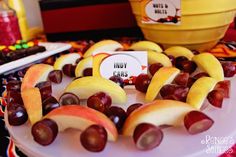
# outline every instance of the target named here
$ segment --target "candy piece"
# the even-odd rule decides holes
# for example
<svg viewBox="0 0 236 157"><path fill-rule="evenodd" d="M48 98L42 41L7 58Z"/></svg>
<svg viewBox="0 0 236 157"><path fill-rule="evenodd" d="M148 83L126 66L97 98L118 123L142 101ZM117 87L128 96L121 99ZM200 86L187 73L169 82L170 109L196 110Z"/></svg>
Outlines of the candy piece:
<svg viewBox="0 0 236 157"><path fill-rule="evenodd" d="M27 48L28 48L30 47L26 44L23 44L22 47L26 49Z"/></svg>
<svg viewBox="0 0 236 157"><path fill-rule="evenodd" d="M21 40L17 40L16 43L16 44L20 44L21 42Z"/></svg>
<svg viewBox="0 0 236 157"><path fill-rule="evenodd" d="M29 47L33 47L34 46L34 42L30 41L32 42L28 42L27 44Z"/></svg>
<svg viewBox="0 0 236 157"><path fill-rule="evenodd" d="M13 51L15 51L17 49L13 46L8 46L8 50L9 49Z"/></svg>
<svg viewBox="0 0 236 157"><path fill-rule="evenodd" d="M0 49L0 51L6 48L6 46L2 46L1 44Z"/></svg>
<svg viewBox="0 0 236 157"><path fill-rule="evenodd" d="M14 48L18 49L22 49L22 46L18 44L14 46L16 47Z"/></svg>

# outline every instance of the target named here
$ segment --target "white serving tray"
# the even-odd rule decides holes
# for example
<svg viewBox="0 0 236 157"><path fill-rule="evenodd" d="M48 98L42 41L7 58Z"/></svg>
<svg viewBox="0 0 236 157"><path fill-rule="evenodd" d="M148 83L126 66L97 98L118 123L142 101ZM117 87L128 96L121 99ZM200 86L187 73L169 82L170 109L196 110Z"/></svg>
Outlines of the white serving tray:
<svg viewBox="0 0 236 157"><path fill-rule="evenodd" d="M10 71L15 70L30 64L31 63L42 60L43 59L58 53L62 53L60 52L67 50L71 48L71 45L66 43L54 43L46 42L42 42L38 44L44 46L45 46L46 50L47 51L43 52L28 56L11 62L1 65L0 66L0 74L6 73Z"/></svg>

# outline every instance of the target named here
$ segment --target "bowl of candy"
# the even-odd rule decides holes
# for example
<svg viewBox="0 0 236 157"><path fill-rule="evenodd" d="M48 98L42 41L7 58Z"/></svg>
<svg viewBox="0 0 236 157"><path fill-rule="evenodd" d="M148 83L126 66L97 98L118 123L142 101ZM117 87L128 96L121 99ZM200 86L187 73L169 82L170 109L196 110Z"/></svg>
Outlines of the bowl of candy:
<svg viewBox="0 0 236 157"><path fill-rule="evenodd" d="M143 18L143 8L148 6L149 4L153 5L154 1L129 0L132 8L133 14L135 15L138 25L141 29L146 39L162 44L165 49L171 46L178 45L184 46L188 48L193 50L206 51L212 48L224 35L227 29L235 16L236 6L235 0L182 0L180 8L176 8L176 12L181 9L181 15L177 18L181 19L179 24L162 24L166 21L157 21L160 23L154 23L150 24L142 22ZM174 3L170 0L167 0L170 2L168 3ZM147 5L145 6L143 5L144 1ZM174 23L178 21L173 20Z"/></svg>

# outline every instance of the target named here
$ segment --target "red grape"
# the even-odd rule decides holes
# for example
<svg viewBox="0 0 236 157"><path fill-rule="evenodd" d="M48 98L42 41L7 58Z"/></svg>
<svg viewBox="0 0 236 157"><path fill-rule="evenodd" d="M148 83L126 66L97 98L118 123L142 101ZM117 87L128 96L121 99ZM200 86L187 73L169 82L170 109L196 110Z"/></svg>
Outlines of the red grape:
<svg viewBox="0 0 236 157"><path fill-rule="evenodd" d="M59 99L60 106L61 105L79 105L80 104L80 100L78 96L72 93L66 93L62 94L62 95Z"/></svg>
<svg viewBox="0 0 236 157"><path fill-rule="evenodd" d="M178 75L177 76L174 81L177 85L186 86L187 86L189 78L189 73L181 73Z"/></svg>
<svg viewBox="0 0 236 157"><path fill-rule="evenodd" d="M75 77L75 70L76 66L71 64L67 64L63 66L62 70L65 75L71 77Z"/></svg>
<svg viewBox="0 0 236 157"><path fill-rule="evenodd" d="M59 107L60 107L60 106L57 100L52 96L49 97L43 101L42 105L43 107L43 115L45 115L51 111Z"/></svg>
<svg viewBox="0 0 236 157"><path fill-rule="evenodd" d="M222 106L224 95L222 94L223 93L217 90L214 90L212 91L208 94L207 98L210 104L218 108L221 108Z"/></svg>
<svg viewBox="0 0 236 157"><path fill-rule="evenodd" d="M77 64L82 60L85 58L81 57L76 60L76 64Z"/></svg>
<svg viewBox="0 0 236 157"><path fill-rule="evenodd" d="M103 151L106 145L107 141L107 133L104 127L103 127L99 125L91 125L85 130L81 133L80 137L80 141L83 147L87 150L93 152L99 152Z"/></svg>
<svg viewBox="0 0 236 157"><path fill-rule="evenodd" d="M112 104L112 100L110 96L103 92L98 92L100 93L97 93L91 96L87 99L87 106L94 109L99 111L103 113L105 113L106 109L107 111L108 109L111 105Z"/></svg>
<svg viewBox="0 0 236 157"><path fill-rule="evenodd" d="M151 80L147 74L140 74L136 79L135 86L136 90L140 91L141 92L146 93L147 90Z"/></svg>
<svg viewBox="0 0 236 157"><path fill-rule="evenodd" d="M160 91L160 95L161 95L163 99L169 99L181 101L185 101L189 90L189 88L187 87L182 86L173 84L168 84L164 86L163 86Z"/></svg>
<svg viewBox="0 0 236 157"><path fill-rule="evenodd" d="M16 80L12 80L8 82L7 85L7 91L19 91L20 92L21 85L21 81Z"/></svg>
<svg viewBox="0 0 236 157"><path fill-rule="evenodd" d="M171 55L168 55L168 57L170 60L172 64L173 65L177 64L176 63L175 57Z"/></svg>
<svg viewBox="0 0 236 157"><path fill-rule="evenodd" d="M184 57L185 56L182 56L175 58L175 65L174 63L175 67L177 67L178 69L182 69L182 62L187 61L188 61L188 58Z"/></svg>
<svg viewBox="0 0 236 157"><path fill-rule="evenodd" d="M93 72L93 69L91 68L86 68L85 70L84 68L83 75L84 76L92 76Z"/></svg>
<svg viewBox="0 0 236 157"><path fill-rule="evenodd" d="M197 80L198 79L202 77L209 77L209 76L206 72L203 72L199 73L193 76L193 78Z"/></svg>
<svg viewBox="0 0 236 157"><path fill-rule="evenodd" d="M79 105L80 104L80 100L79 97L72 93L64 93L59 99L60 106L61 105Z"/></svg>
<svg viewBox="0 0 236 157"><path fill-rule="evenodd" d="M23 101L21 95L21 93L17 91L8 91L7 94L7 102L8 104L13 103L17 103L23 105Z"/></svg>
<svg viewBox="0 0 236 157"><path fill-rule="evenodd" d="M23 105L16 103L9 103L7 108L8 114L8 121L10 125L17 126L24 124L28 119L28 116L26 110Z"/></svg>
<svg viewBox="0 0 236 157"><path fill-rule="evenodd" d="M152 76L161 68L164 66L160 63L154 63L156 64L151 64L149 67L149 71Z"/></svg>
<svg viewBox="0 0 236 157"><path fill-rule="evenodd" d="M54 70L50 72L48 77L50 81L58 84L62 82L63 74L61 70Z"/></svg>
<svg viewBox="0 0 236 157"><path fill-rule="evenodd" d="M127 117L127 115L125 111L120 107L114 106L110 107L106 112L107 118L108 116L110 120L111 118L111 121L115 124L118 131L122 131L121 130L125 121Z"/></svg>
<svg viewBox="0 0 236 157"><path fill-rule="evenodd" d="M193 111L189 112L189 113L185 115L184 119L184 123L185 127L191 135L192 134L197 134L203 132L207 130L213 125L214 121L209 117L203 113L199 111Z"/></svg>
<svg viewBox="0 0 236 157"><path fill-rule="evenodd" d="M140 150L150 150L158 146L159 146L163 139L163 134L162 130L154 125L147 123L141 123L135 128L133 136L133 139L135 143L137 148Z"/></svg>
<svg viewBox="0 0 236 157"><path fill-rule="evenodd" d="M112 76L108 79L114 82L120 86L122 88L124 88L124 80L119 76L113 75L115 76Z"/></svg>
<svg viewBox="0 0 236 157"><path fill-rule="evenodd" d="M234 62L223 62L222 65L224 73L224 76L227 77L233 77L234 76L236 72L236 68L234 64L232 63Z"/></svg>
<svg viewBox="0 0 236 157"><path fill-rule="evenodd" d="M50 81L43 81L45 82L41 82L36 85L37 88L39 88L42 100L45 100L46 98L51 96L52 92L52 88L51 83Z"/></svg>
<svg viewBox="0 0 236 157"><path fill-rule="evenodd" d="M192 77L189 77L189 78L188 82L187 87L189 87L189 88L195 83L196 79Z"/></svg>
<svg viewBox="0 0 236 157"><path fill-rule="evenodd" d="M127 117L129 115L135 110L143 105L142 103L137 103L130 105L127 109L126 114L127 112Z"/></svg>
<svg viewBox="0 0 236 157"><path fill-rule="evenodd" d="M231 82L228 80L223 80L225 81L221 81L216 84L215 89L221 92L222 92L222 93L224 96L224 98L229 98L230 96L230 92Z"/></svg>
<svg viewBox="0 0 236 157"><path fill-rule="evenodd" d="M196 70L197 66L195 62L191 61L184 61L181 63L181 67L180 70L184 70L183 71L191 74L192 73Z"/></svg>
<svg viewBox="0 0 236 157"><path fill-rule="evenodd" d="M45 146L51 144L55 139L58 133L58 126L56 122L50 119L44 119L37 122L32 126L31 133L35 141L41 145Z"/></svg>

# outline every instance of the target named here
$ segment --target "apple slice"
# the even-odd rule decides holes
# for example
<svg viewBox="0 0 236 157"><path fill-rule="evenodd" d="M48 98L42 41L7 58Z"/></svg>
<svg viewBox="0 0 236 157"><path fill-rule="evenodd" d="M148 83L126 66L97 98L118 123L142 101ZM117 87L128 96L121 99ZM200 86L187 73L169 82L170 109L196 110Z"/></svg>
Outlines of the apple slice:
<svg viewBox="0 0 236 157"><path fill-rule="evenodd" d="M115 51L116 49L123 48L123 47L119 42L112 40L103 40L101 41L100 41L91 46L85 53L83 56L84 58L97 54L101 52L111 51Z"/></svg>
<svg viewBox="0 0 236 157"><path fill-rule="evenodd" d="M87 99L91 96L99 92L103 92L107 94L112 98L112 102L116 104L122 104L126 103L127 97L125 92L119 85L114 82L110 80L104 79L106 78L89 76L87 77L85 77L77 79L73 81L66 87L65 92L69 92L74 94L78 96L81 99Z"/></svg>
<svg viewBox="0 0 236 157"><path fill-rule="evenodd" d="M53 71L53 66L46 64L37 64L35 65L34 65L29 68L24 76L23 81L22 79L21 91L22 91L28 88L32 88L35 87L36 84L40 82L47 81L49 73L52 71Z"/></svg>
<svg viewBox="0 0 236 157"><path fill-rule="evenodd" d="M188 104L183 102L172 100L157 100L142 106L133 111L127 118L123 126L123 135L128 136L132 136L134 131L136 127L137 126L142 123L149 123L158 126L164 125L179 126L183 124L183 120L185 115L189 112L195 109Z"/></svg>
<svg viewBox="0 0 236 157"><path fill-rule="evenodd" d="M208 93L212 91L214 88L217 82L214 78L208 77L202 77L200 78L194 82L194 83L191 87L187 96L186 101L186 102L192 106L197 109L200 109L203 103L207 97Z"/></svg>
<svg viewBox="0 0 236 157"><path fill-rule="evenodd" d="M62 131L68 128L73 128L78 129L82 131L84 130L91 125L95 124L103 126L106 130L108 134L108 140L112 141L116 141L118 137L118 133L116 128L112 121L106 116L102 113L93 109L86 107L78 105L69 105L65 106L62 106L58 108L53 110L48 114L44 117L54 120L57 123L59 131Z"/></svg>
<svg viewBox="0 0 236 157"><path fill-rule="evenodd" d="M42 101L40 92L38 88L27 88L21 92L21 94L23 101L25 107L31 124L33 124L41 119L43 115L42 110Z"/></svg>
<svg viewBox="0 0 236 157"><path fill-rule="evenodd" d="M93 57L91 56L86 58L85 58L80 61L77 65L75 71L75 75L76 77L80 77L83 76L83 73L86 68L92 68L93 66Z"/></svg>
<svg viewBox="0 0 236 157"><path fill-rule="evenodd" d="M108 56L109 56L109 54L101 53L99 54L98 54L94 56L93 57L93 76L100 77L101 77L100 70L100 65L103 60Z"/></svg>
<svg viewBox="0 0 236 157"><path fill-rule="evenodd" d="M134 43L128 48L130 49L138 51L147 50L155 51L157 52L161 52L159 53L163 52L162 48L157 44L153 42L149 41L140 41L135 43Z"/></svg>
<svg viewBox="0 0 236 157"><path fill-rule="evenodd" d="M148 53L148 63L149 65L157 63L161 63L164 67L171 67L172 65L171 60L170 62L169 56L168 58L165 54L161 53L158 53L154 51L149 50Z"/></svg>
<svg viewBox="0 0 236 157"><path fill-rule="evenodd" d="M148 102L150 102L154 100L157 96L160 90L164 85L169 84L171 83L180 72L180 70L174 67L162 67L156 72L152 78L152 79L146 93L145 100Z"/></svg>
<svg viewBox="0 0 236 157"><path fill-rule="evenodd" d="M223 81L224 79L224 72L220 62L218 60L215 56L209 53L202 53L198 55L196 55L193 57L193 61L197 64L200 69L209 74L209 76L214 78L218 81Z"/></svg>
<svg viewBox="0 0 236 157"><path fill-rule="evenodd" d="M182 56L183 56L189 59L190 61L194 55L191 50L188 49L184 47L180 46L174 46L172 47L171 47L167 49L163 52L165 52L165 54L173 56L176 58Z"/></svg>
<svg viewBox="0 0 236 157"><path fill-rule="evenodd" d="M54 69L57 70L62 70L63 66L67 64L72 64L74 65L76 63L77 59L81 58L80 54L76 53L71 53L63 55L56 59L55 63L54 64Z"/></svg>

